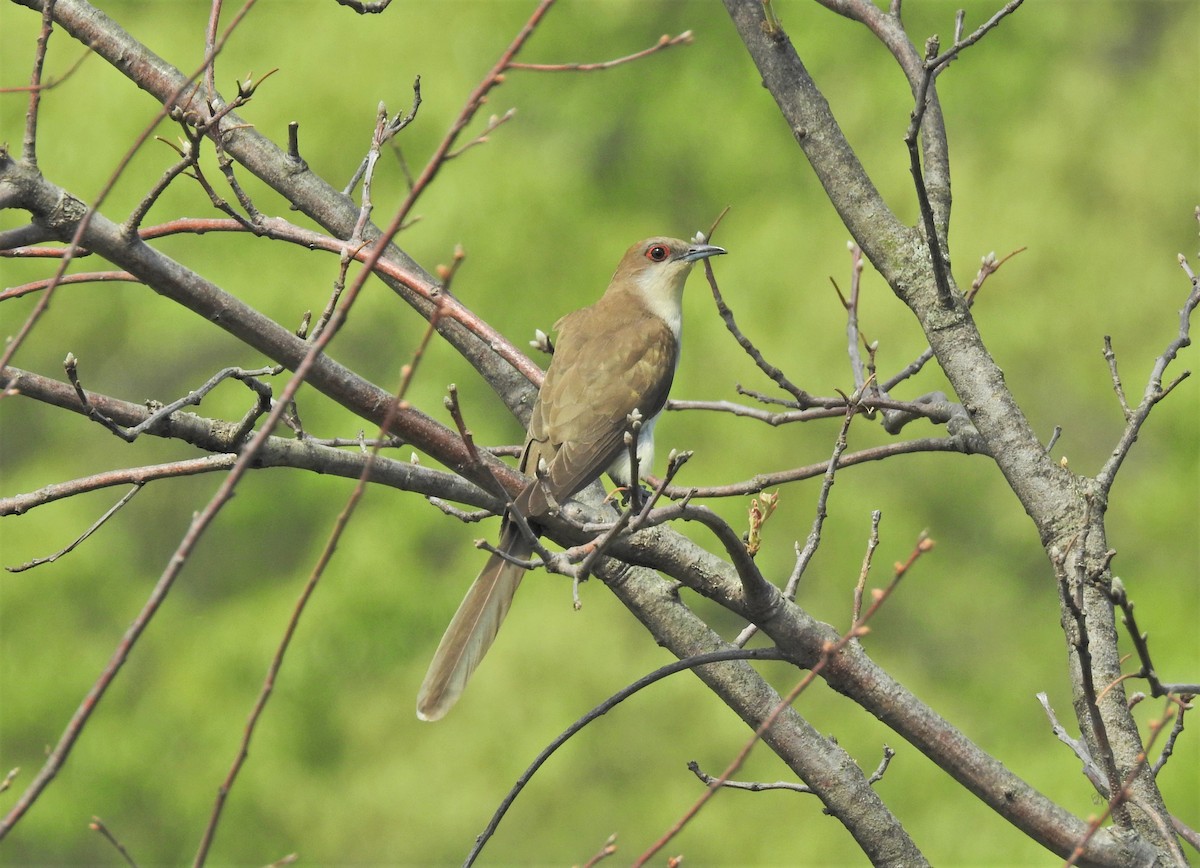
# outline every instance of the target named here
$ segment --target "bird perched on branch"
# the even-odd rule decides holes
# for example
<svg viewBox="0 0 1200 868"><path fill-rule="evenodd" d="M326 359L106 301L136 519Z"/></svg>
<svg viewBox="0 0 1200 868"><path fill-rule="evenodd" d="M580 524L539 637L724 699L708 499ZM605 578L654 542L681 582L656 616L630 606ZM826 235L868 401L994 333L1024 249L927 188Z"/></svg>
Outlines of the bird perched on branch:
<svg viewBox="0 0 1200 868"><path fill-rule="evenodd" d="M634 244L623 256L604 295L592 305L564 316L555 324L558 334L553 356L532 413L519 469L532 479L510 507L533 524L607 472L619 486L632 486L630 449L625 440L632 413L642 418L636 449L639 477L652 465L654 425L665 404L679 358L684 284L695 262L727 252L718 246L657 236ZM497 549L473 583L442 638L418 695L417 716L425 721L442 718L461 695L467 681L494 640L525 571L516 561L527 561L534 550L533 540L510 515L505 515Z"/></svg>

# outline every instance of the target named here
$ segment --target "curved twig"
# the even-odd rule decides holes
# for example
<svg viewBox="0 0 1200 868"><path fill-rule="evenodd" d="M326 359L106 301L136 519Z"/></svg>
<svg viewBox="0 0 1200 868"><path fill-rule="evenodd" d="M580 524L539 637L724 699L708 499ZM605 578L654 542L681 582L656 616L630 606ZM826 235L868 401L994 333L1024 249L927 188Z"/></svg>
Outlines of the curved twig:
<svg viewBox="0 0 1200 868"><path fill-rule="evenodd" d="M713 663L734 660L782 660L786 658L775 648L748 649L735 649L731 648L677 660L663 666L615 693L573 723L544 748L517 780L501 802L487 825L477 838L474 846L464 861L464 868L475 863L487 842L494 834L504 816L522 790L552 754L583 728L641 690L672 674Z"/></svg>

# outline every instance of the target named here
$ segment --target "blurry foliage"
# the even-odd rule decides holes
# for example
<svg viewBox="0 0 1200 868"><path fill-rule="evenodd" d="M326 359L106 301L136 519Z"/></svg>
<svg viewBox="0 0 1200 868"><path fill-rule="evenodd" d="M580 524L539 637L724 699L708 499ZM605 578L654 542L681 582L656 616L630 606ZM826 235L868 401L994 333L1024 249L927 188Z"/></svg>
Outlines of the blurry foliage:
<svg viewBox="0 0 1200 868"><path fill-rule="evenodd" d="M518 344L600 293L621 250L639 236L704 229L726 203L734 207L715 239L732 251L715 269L742 326L795 381L820 394L851 387L841 310L828 278L849 285L846 237L719 6L711 3L562 0L519 59L532 62L598 61L641 50L663 34L694 30L695 44L600 74L511 73L488 108L517 118L447 167L398 243L428 268L466 247L455 293ZM1099 348L1111 333L1130 394L1140 393L1153 358L1173 335L1186 286L1174 254L1196 252L1200 6L1185 2L1029 3L940 78L956 186L950 248L959 285L969 285L981 254L1028 248L988 281L975 310L983 333L1032 423L1081 474L1097 470L1123 424ZM494 534L494 523L462 527L410 495L372 490L306 615L217 837L215 863L264 863L296 850L307 864L459 861L511 782L546 741L582 712L665 657L598 583L586 587L578 614L560 577L531 576L494 651L460 707L440 725L419 724L411 711L417 685L445 623L481 559L469 541ZM3 863L114 863L116 854L85 826L98 813L144 865L190 859L285 621L350 483L276 469L250 477L211 531L58 778L0 851ZM874 624L867 648L916 693L1037 787L1082 815L1098 810L1075 758L1053 738L1033 694L1046 690L1066 720L1070 701L1052 576L1030 524L988 460L928 454L843 471L834 490L823 544L800 590L801 604L844 627L872 508L884 510L876 584L925 527L939 543ZM403 111L419 74L425 103L399 144L416 172L475 84L526 18L533 2L396 2L384 16L359 17L326 1L258 4L218 62L219 87L278 68L242 115L279 143L294 119L309 166L340 188L364 155L378 102ZM20 765L19 792L106 660L217 476L154 484L80 550L52 565L0 580L0 771ZM485 854L490 863L580 863L616 831L623 861L659 834L699 792L685 762L719 770L748 733L690 676L679 676L612 712L553 759L518 801ZM1200 664L1200 492L1196 432L1200 390L1190 381L1156 410L1114 491L1109 536L1164 678L1194 677ZM263 363L222 332L135 284L66 286L14 363L60 377L62 356L75 352L86 387L130 400L175 398L225 365ZM900 751L879 790L935 865L1044 861L1047 854L963 792L924 758L839 696L814 688L799 709L873 770L885 741ZM916 218L902 137L911 101L900 73L865 30L810 3L775 3L789 33L881 189L904 219ZM720 795L672 846L694 864L861 864L856 845L811 797L733 792ZM50 180L89 200L158 105L95 57L44 99L39 134L39 163ZM107 469L191 456L185 445L145 439L129 447L81 419L15 398L0 405L5 495ZM206 236L162 241L161 248L290 328L323 304L337 271L335 258L255 239ZM679 483L715 484L829 457L837 422L773 430L754 422L692 412L663 419L659 447L697 450ZM699 276L693 278L676 397L735 400L734 383L768 387L722 329ZM360 301L331 354L390 389L424 326L376 282ZM517 442L521 430L450 349L435 345L415 381L413 403L442 420L445 384L458 383L468 421L481 443ZM201 59L207 2L99 4L160 55L189 72ZM2 522L2 562L9 566L62 547L120 496L113 490L57 503ZM926 346L904 308L868 269L860 319L886 375ZM781 582L811 521L816 482L786 487L758 561ZM25 84L39 17L10 3L0 7L0 86ZM1184 735L1162 783L1169 805L1194 824L1200 807L1197 739ZM153 142L139 154L104 210L119 220L174 157ZM997 3L906 2L910 34L950 36L958 4L974 27ZM307 390L300 397L306 425L318 436L355 436L360 423ZM204 193L180 179L153 209L148 222L212 213ZM404 195L403 172L385 161L374 191L379 223ZM231 382L201 407L203 415L241 415L249 393ZM0 139L20 143L25 97L0 96ZM81 50L59 31L51 40L48 74L62 73ZM47 264L3 260L4 287L47 275ZM36 302L33 296L0 305L0 331L12 335ZM742 776L774 781L783 767L760 748ZM261 210L303 220L241 171ZM852 450L886 438L861 420L850 429ZM944 387L932 367L897 397ZM743 515L749 499L716 504L730 519ZM781 667L767 673L783 688L797 676Z"/></svg>

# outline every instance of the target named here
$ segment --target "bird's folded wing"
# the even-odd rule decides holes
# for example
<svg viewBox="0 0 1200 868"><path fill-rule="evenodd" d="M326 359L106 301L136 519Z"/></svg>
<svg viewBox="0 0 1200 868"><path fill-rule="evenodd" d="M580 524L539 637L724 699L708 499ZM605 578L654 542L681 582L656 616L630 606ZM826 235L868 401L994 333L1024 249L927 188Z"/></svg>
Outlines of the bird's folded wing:
<svg viewBox="0 0 1200 868"><path fill-rule="evenodd" d="M664 407L673 377L677 355L676 337L662 319L647 312L639 314L624 313L622 327L614 332L592 327L592 319L605 314L599 303L562 319L554 363L547 375L529 427L530 446L524 472L533 475L537 458L545 459L544 483L556 500L565 500L602 475L623 448L628 416L636 409L647 422ZM532 514L536 515L538 503L531 503Z"/></svg>

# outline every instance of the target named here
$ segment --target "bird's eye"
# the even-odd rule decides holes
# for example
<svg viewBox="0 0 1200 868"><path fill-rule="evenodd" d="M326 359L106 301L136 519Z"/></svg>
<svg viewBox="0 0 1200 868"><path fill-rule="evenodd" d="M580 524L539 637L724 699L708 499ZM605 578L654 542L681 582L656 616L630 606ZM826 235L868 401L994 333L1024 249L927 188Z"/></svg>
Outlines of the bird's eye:
<svg viewBox="0 0 1200 868"><path fill-rule="evenodd" d="M654 244L646 249L645 256L652 261L657 262L665 261L669 256L670 252L667 246L660 244Z"/></svg>

